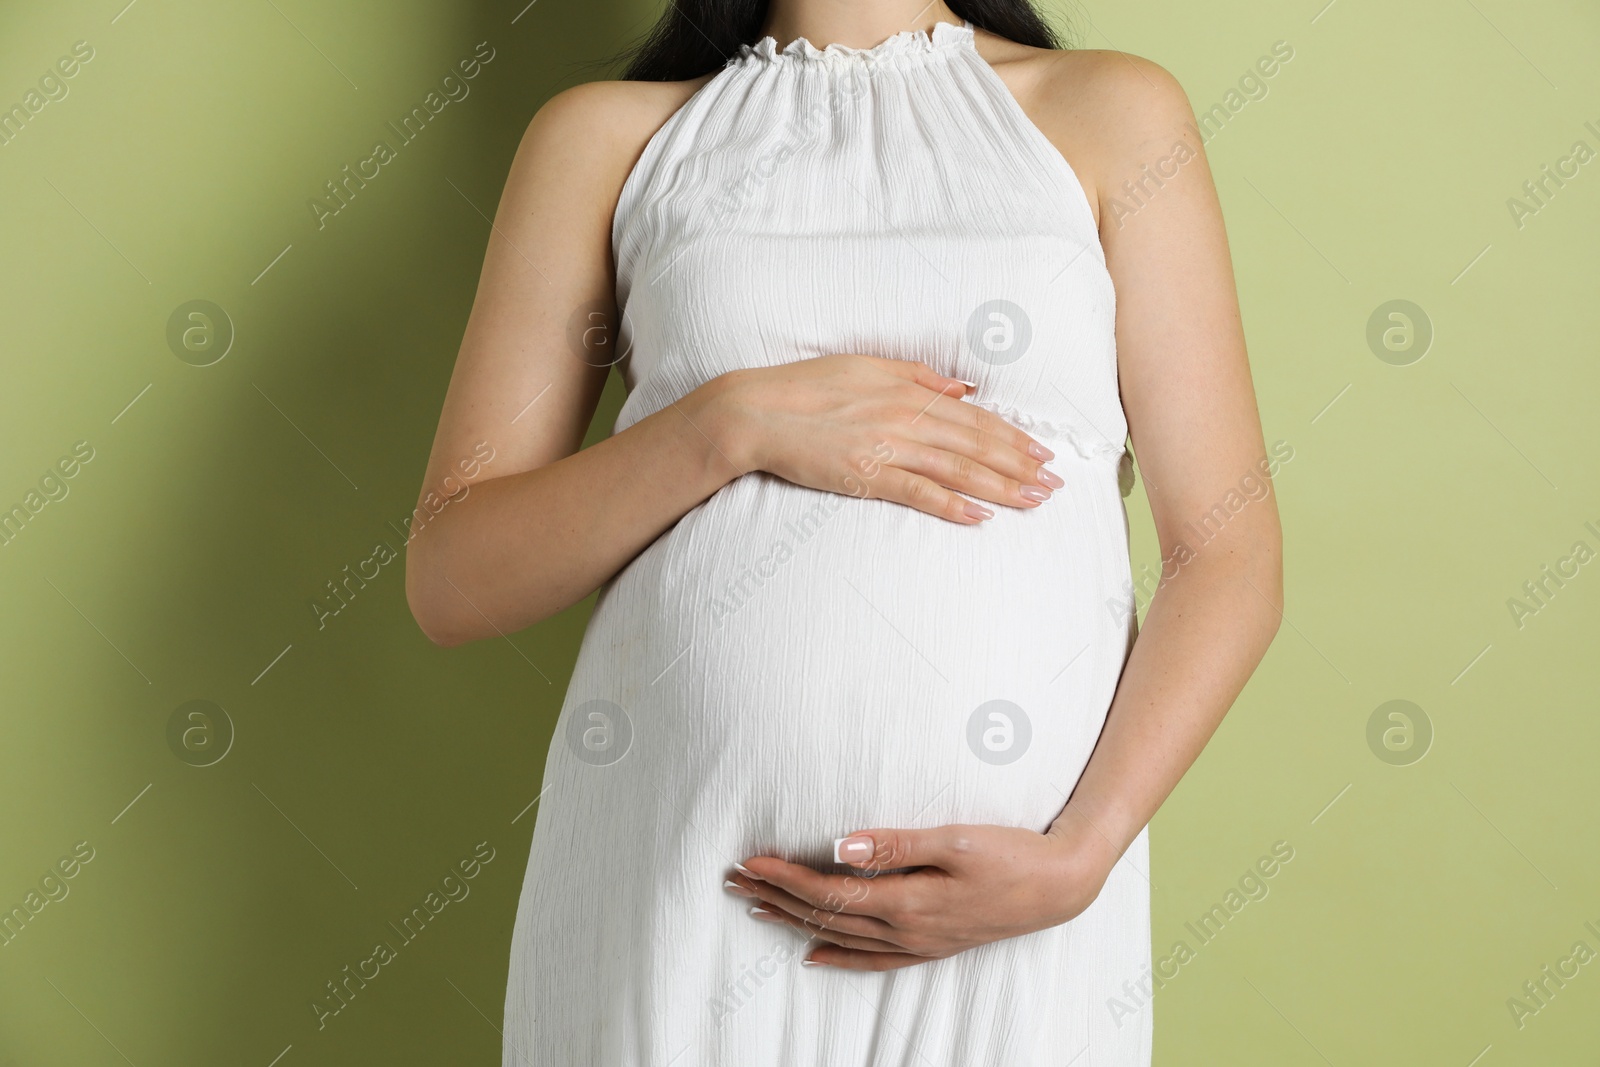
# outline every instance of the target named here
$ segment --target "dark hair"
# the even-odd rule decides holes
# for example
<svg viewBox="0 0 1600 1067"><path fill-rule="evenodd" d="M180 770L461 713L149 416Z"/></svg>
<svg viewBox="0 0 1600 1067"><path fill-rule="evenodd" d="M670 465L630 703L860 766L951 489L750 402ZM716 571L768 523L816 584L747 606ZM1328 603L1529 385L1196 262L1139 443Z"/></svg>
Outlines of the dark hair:
<svg viewBox="0 0 1600 1067"><path fill-rule="evenodd" d="M669 7L645 38L618 57L627 63L621 78L638 81L671 81L690 80L719 69L744 44L756 44L767 15L769 0L669 0ZM1054 49L1063 47L1059 37L1028 0L946 0L950 10L979 28L1023 45Z"/></svg>

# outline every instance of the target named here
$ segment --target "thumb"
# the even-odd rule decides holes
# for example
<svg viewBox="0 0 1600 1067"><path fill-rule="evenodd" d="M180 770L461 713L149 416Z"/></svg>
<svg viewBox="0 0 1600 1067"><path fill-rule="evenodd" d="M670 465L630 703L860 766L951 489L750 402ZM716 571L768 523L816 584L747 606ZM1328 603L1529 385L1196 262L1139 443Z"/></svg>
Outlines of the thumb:
<svg viewBox="0 0 1600 1067"><path fill-rule="evenodd" d="M834 862L866 870L890 870L904 867L927 866L947 867L956 851L953 826L930 829L875 829L857 832L834 841Z"/></svg>

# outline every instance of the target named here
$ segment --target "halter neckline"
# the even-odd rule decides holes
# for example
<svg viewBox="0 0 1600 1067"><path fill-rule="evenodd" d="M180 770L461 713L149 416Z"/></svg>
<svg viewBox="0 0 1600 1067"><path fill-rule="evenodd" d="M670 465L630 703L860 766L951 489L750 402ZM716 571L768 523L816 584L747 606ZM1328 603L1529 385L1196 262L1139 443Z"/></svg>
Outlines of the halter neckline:
<svg viewBox="0 0 1600 1067"><path fill-rule="evenodd" d="M819 48L804 37L797 37L780 48L772 35L765 36L753 44L742 44L733 62L802 63L890 62L908 57L932 55L952 49L972 46L974 42L974 26L964 18L960 24L943 21L936 22L929 31L913 30L901 31L870 47L853 47L834 42Z"/></svg>

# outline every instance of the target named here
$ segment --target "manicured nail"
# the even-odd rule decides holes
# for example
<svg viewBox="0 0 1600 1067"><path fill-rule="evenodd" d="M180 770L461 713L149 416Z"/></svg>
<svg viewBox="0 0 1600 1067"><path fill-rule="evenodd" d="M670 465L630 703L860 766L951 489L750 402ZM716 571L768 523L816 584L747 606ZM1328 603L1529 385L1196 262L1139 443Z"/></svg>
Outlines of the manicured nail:
<svg viewBox="0 0 1600 1067"><path fill-rule="evenodd" d="M722 887L732 893L746 897L756 897L755 893L747 888L731 880L725 880Z"/></svg>
<svg viewBox="0 0 1600 1067"><path fill-rule="evenodd" d="M870 837L863 835L854 835L844 838L836 839L834 843L834 862L843 864L870 859L874 851L874 842Z"/></svg>
<svg viewBox="0 0 1600 1067"><path fill-rule="evenodd" d="M810 967L821 966L829 966L823 961L806 958L801 961L802 965Z"/></svg>
<svg viewBox="0 0 1600 1067"><path fill-rule="evenodd" d="M764 881L761 877L740 863L735 862L733 865L740 873L753 880L758 881Z"/></svg>
<svg viewBox="0 0 1600 1067"><path fill-rule="evenodd" d="M981 521L993 518L994 513L989 509L974 503L968 503L964 508L964 512L967 517L972 519Z"/></svg>
<svg viewBox="0 0 1600 1067"><path fill-rule="evenodd" d="M1059 476L1046 468L1041 467L1037 474L1038 480L1044 485L1052 489L1059 489L1063 487L1065 483Z"/></svg>
<svg viewBox="0 0 1600 1067"><path fill-rule="evenodd" d="M1055 458L1055 453L1038 442L1030 442L1026 450L1027 454L1031 457L1044 462L1050 461Z"/></svg>
<svg viewBox="0 0 1600 1067"><path fill-rule="evenodd" d="M780 922L782 921L776 912L770 911L759 906L754 906L749 910L749 914L759 919L774 922Z"/></svg>
<svg viewBox="0 0 1600 1067"><path fill-rule="evenodd" d="M1050 496L1050 492L1044 488L1036 486L1024 486L1019 489L1019 494L1025 498L1031 500L1038 502L1043 502L1048 500Z"/></svg>

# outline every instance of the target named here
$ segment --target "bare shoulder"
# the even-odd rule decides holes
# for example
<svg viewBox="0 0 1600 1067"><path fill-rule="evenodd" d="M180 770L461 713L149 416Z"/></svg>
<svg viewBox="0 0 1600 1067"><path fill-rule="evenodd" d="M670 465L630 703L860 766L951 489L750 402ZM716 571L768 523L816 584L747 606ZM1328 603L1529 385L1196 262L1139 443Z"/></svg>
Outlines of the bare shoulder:
<svg viewBox="0 0 1600 1067"><path fill-rule="evenodd" d="M1134 111L1160 113L1188 109L1187 96L1175 77L1157 62L1134 54L1105 49L1070 49L1061 51L1035 50L1034 62L1041 70L1040 85L1055 94L1086 97L1103 107L1122 110L1125 115Z"/></svg>
<svg viewBox="0 0 1600 1067"><path fill-rule="evenodd" d="M511 175L512 184L546 187L555 183L605 199L613 206L622 185L650 137L711 78L711 74L694 80L673 82L597 81L577 85L554 95L537 111L524 134Z"/></svg>
<svg viewBox="0 0 1600 1067"><path fill-rule="evenodd" d="M581 141L609 141L624 143L640 139L646 140L712 76L706 76L688 81L656 82L610 80L584 83L567 89L550 98L539 110L529 126L530 135L548 133Z"/></svg>
<svg viewBox="0 0 1600 1067"><path fill-rule="evenodd" d="M1197 150L1199 139L1193 135L1193 112L1186 93L1175 77L1158 63L1130 53L1097 49L1054 50L1030 47L986 34L979 50L1016 96L1023 109L1073 166L1094 204L1099 190L1112 188L1134 161L1167 149L1180 139L1189 139Z"/></svg>
<svg viewBox="0 0 1600 1067"><path fill-rule="evenodd" d="M1054 53L1058 60L1039 63L1038 101L1046 114L1065 116L1098 141L1125 149L1136 148L1151 138L1167 138L1173 130L1193 121L1192 109L1187 94L1176 78L1161 65L1140 56L1109 50L1073 50Z"/></svg>

